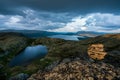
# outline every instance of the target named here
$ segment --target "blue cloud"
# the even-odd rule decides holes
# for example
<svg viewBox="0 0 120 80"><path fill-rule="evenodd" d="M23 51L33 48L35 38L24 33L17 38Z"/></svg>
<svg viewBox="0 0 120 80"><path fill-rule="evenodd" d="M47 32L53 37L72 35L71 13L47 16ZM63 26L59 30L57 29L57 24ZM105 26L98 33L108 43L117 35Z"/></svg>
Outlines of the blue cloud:
<svg viewBox="0 0 120 80"><path fill-rule="evenodd" d="M120 20L120 15L116 15L111 13L90 13L92 14L88 14L83 16L80 15L80 16L73 17L70 22L66 23L64 27L57 29L54 30L57 31L62 31L62 32L66 31L70 32L74 32L82 30L87 31L94 31L109 32L120 32L120 22L119 24Z"/></svg>
<svg viewBox="0 0 120 80"><path fill-rule="evenodd" d="M0 30L7 29L20 29L37 30L44 30L49 31L66 32L74 32L82 30L87 31L93 31L112 32L120 32L120 15L118 15L110 13L92 13L85 15L76 15L73 13L57 13L41 11L37 11L30 9L23 9L22 11L24 15L25 16L19 15L0 15L0 21L1 27L0 25Z"/></svg>

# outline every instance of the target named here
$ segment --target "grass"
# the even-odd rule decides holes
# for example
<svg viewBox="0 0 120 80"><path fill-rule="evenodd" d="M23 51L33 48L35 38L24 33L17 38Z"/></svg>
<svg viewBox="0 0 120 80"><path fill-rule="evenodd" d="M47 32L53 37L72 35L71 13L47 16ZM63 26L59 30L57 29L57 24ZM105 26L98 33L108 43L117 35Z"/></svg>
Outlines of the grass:
<svg viewBox="0 0 120 80"><path fill-rule="evenodd" d="M91 38L86 40L80 41L68 41L61 39L44 38L36 39L29 39L28 42L27 46L30 45L43 45L47 46L48 50L48 54L43 58L41 59L37 59L33 61L29 64L25 66L21 66L11 67L8 66L9 61L17 54L26 47L26 45L23 49L23 47L20 49L14 48L14 52L13 50L12 53L8 54L8 55L1 58L0 59L0 64L4 65L4 66L0 72L3 73L1 72L7 73L7 78L18 74L21 73L26 73L30 75L38 71L38 70L42 70L47 66L54 62L54 61L64 59L62 58L73 57L81 57L81 59L83 58L87 58L88 54L87 56L87 49L89 45L93 44L100 43L104 44L106 48L113 49L119 49L117 48L120 44L119 45L119 40L108 38L100 37L96 37L98 38Z"/></svg>

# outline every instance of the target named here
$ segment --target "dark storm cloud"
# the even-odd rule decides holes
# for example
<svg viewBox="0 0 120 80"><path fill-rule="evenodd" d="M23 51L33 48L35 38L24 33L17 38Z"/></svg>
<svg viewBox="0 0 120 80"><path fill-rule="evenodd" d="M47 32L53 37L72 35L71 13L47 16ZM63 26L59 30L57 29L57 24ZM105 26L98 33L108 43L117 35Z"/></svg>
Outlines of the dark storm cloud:
<svg viewBox="0 0 120 80"><path fill-rule="evenodd" d="M74 32L82 30L85 31L94 31L113 32L120 32L120 0L0 0L0 21L1 27L0 25L0 30L7 29L21 29L40 30L64 32Z"/></svg>
<svg viewBox="0 0 120 80"><path fill-rule="evenodd" d="M120 0L0 0L0 13L5 14L12 14L16 13L17 14L22 14L19 12L19 8L23 7L27 7L35 10L41 10L55 12L70 12L68 11L73 12L73 11L80 12L81 14L83 13L98 12L110 12L119 13L120 11L120 4L119 6Z"/></svg>
<svg viewBox="0 0 120 80"><path fill-rule="evenodd" d="M84 16L83 15L75 16L71 16L67 13L60 13L44 12L40 12L30 9L25 9L27 10L23 10L23 12L25 15L26 16L18 15L0 15L0 21L1 27L0 25L0 30L7 29L17 29L38 30L54 31L61 32L73 32L82 31L94 31L111 32L120 32L120 15L116 15L111 13L94 13L88 14Z"/></svg>

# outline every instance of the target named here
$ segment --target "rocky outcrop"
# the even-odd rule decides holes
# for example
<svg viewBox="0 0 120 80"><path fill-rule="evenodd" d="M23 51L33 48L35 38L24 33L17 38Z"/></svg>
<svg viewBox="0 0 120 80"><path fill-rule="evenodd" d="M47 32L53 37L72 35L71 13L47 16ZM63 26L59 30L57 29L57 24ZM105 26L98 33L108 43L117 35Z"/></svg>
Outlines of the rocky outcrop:
<svg viewBox="0 0 120 80"><path fill-rule="evenodd" d="M104 57L106 58L102 59L106 62L110 63L111 64L116 65L120 67L120 66L116 64L120 63L119 59L120 61L120 34L105 34L105 35L94 37L96 38L91 38L81 41L80 42L81 45L89 45L88 47L89 49L89 46L93 45L94 44L101 44L105 47L103 49L104 51L102 52L106 52L103 54L107 53ZM87 53L89 51L88 49Z"/></svg>
<svg viewBox="0 0 120 80"><path fill-rule="evenodd" d="M120 68L115 68L114 66L107 64L103 62L98 63L88 62L83 60L77 59L68 59L71 61L69 62L67 58L68 63L63 61L58 65L51 70L49 71L39 71L31 76L28 80L115 80L120 79Z"/></svg>
<svg viewBox="0 0 120 80"><path fill-rule="evenodd" d="M69 41L60 39L44 38L40 38L33 41L31 45L46 45L48 49L48 53L46 57L42 59L37 59L39 60L34 61L28 65L23 67L12 68L6 69L7 65L11 58L11 55L6 58L2 58L4 59L0 60L0 64L3 64L3 67L5 63L5 65L4 69L0 69L3 71L0 71L0 77L4 78L2 74L5 72L8 72L12 74L11 76L13 76L20 73L25 72L32 74L33 73L37 70L40 69L37 73L33 74L29 79L30 80L69 80L74 79L79 80L83 79L87 80L100 80L109 79L107 80L115 79L119 79L120 77L120 53L120 37L119 39L120 34L110 34L108 35L98 36L98 37L86 39L87 40L77 41ZM7 37L4 37L0 38L0 44L1 52L7 51L9 52L13 52L14 56L25 47L26 47L26 38L22 36L11 36L7 34ZM16 71L15 73L12 71ZM1 61L4 60L5 62ZM7 70L9 71L4 71ZM13 78L14 79L17 77Z"/></svg>
<svg viewBox="0 0 120 80"><path fill-rule="evenodd" d="M15 76L10 78L9 80L25 80L30 76L27 74L21 73Z"/></svg>
<svg viewBox="0 0 120 80"><path fill-rule="evenodd" d="M36 73L31 76L28 80L119 80L120 78L120 40L120 34L109 34L107 35L100 36L93 38L91 38L77 42L71 41L67 41L55 39L51 39L47 38L38 39L32 44L44 44L48 46L49 52L47 56L48 57L54 58L55 57L60 58L62 61L54 65L50 64L52 65L52 67L42 70L42 71L40 70Z"/></svg>
<svg viewBox="0 0 120 80"><path fill-rule="evenodd" d="M107 54L107 52L105 52L104 47L104 45L103 44L93 44L89 46L88 49L88 55L93 59L100 60L104 59Z"/></svg>

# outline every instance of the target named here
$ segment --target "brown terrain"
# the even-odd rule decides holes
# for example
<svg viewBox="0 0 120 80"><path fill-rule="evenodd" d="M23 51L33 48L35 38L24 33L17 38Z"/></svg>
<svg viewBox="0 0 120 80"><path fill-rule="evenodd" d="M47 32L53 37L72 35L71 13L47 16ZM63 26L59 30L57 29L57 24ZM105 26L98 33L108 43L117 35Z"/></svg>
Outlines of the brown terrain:
<svg viewBox="0 0 120 80"><path fill-rule="evenodd" d="M105 58L104 57L108 54L107 53L106 51L105 53L104 46L103 44L93 44L89 47L88 48L88 55L93 59L101 60Z"/></svg>
<svg viewBox="0 0 120 80"><path fill-rule="evenodd" d="M82 60L78 59L80 58L76 58L74 59L67 59L68 61L63 60L59 65L55 66L52 70L48 71L49 70L43 71L39 71L31 76L28 80L119 80L120 78L120 68L115 68L114 66L107 64L103 62L99 63L94 63Z"/></svg>
<svg viewBox="0 0 120 80"><path fill-rule="evenodd" d="M12 32L14 33L11 32L9 33L10 32L6 33L0 33L0 56L2 56L12 52L17 52L17 53L23 49L23 47L24 49L26 45L27 47L26 43L27 45L27 38L24 37L24 35L17 33ZM21 46L21 44L22 44L22 45ZM18 51L18 49L19 49L19 50Z"/></svg>
<svg viewBox="0 0 120 80"><path fill-rule="evenodd" d="M7 32L5 33L0 33L0 80L6 80L6 76L9 74L6 72L10 71L8 70L9 66L8 65L11 59L21 52L28 44L28 39L23 35L19 33Z"/></svg>
<svg viewBox="0 0 120 80"><path fill-rule="evenodd" d="M51 57L52 55L53 59L55 56L59 58L58 55L60 54L67 58L62 58L62 60L54 61L53 64L50 65L43 70L40 70L36 73L31 76L28 80L120 80L120 43L120 34L106 34L108 35L98 36L94 38L91 38L77 42L71 42L67 41L66 44L67 45L66 48L68 51L62 51L64 50L63 45L65 45L62 41L58 42L59 44L59 48L58 50L56 46L55 49L59 51L53 53L55 54L54 56L52 52L51 51L51 46L53 47L58 44L49 45L49 52L47 58L48 56ZM43 44L48 45L48 43L44 42L47 40L44 40L38 39L33 43L36 44ZM48 42L51 43L51 41L49 42L49 39L47 39ZM74 53L74 55L69 54L71 53ZM55 40L54 44L56 42ZM60 47L61 46L63 47ZM72 52L69 52L70 51Z"/></svg>
<svg viewBox="0 0 120 80"><path fill-rule="evenodd" d="M23 35L18 33L0 33L0 79L5 80L26 80L28 77L28 80L120 80L120 34L108 34L91 38L85 40L77 41L72 41L60 39L49 38L45 38L31 39L27 38ZM8 66L10 60L26 47L29 45L43 45L47 46L48 50L48 54L43 58L42 59L38 59L25 66L20 66L12 67L12 68Z"/></svg>

